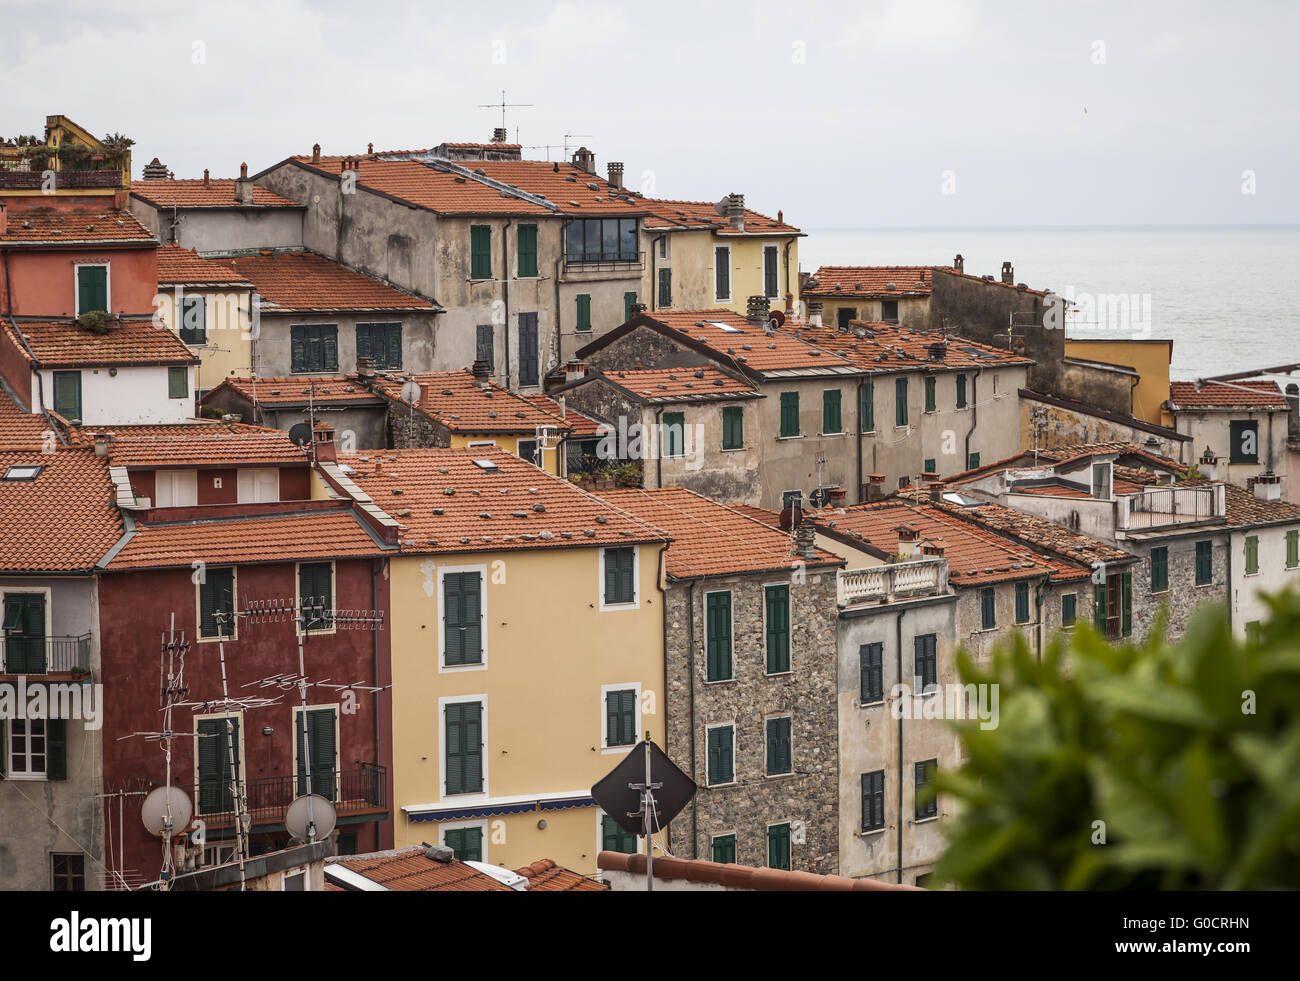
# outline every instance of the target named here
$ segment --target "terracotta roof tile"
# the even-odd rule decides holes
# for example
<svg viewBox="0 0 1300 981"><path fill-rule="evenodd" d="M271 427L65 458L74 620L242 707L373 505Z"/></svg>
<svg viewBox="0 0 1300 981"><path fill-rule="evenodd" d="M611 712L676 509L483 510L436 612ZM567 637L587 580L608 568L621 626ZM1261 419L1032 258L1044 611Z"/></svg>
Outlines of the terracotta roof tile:
<svg viewBox="0 0 1300 981"><path fill-rule="evenodd" d="M0 385L0 450L38 450L47 444L46 434L55 432L43 414L24 411Z"/></svg>
<svg viewBox="0 0 1300 981"><path fill-rule="evenodd" d="M558 413L558 405L553 409L536 403L489 381L484 389L477 385L470 369L403 375L379 375L375 381L375 389L402 403L401 391L407 379L413 379L420 385L420 396L417 407L454 433L510 433L533 435L539 425L564 430L565 426Z"/></svg>
<svg viewBox="0 0 1300 981"><path fill-rule="evenodd" d="M1234 526L1248 526L1260 524L1293 522L1300 523L1300 506L1286 500L1264 501L1257 499L1252 491L1233 484L1225 484L1226 512L1227 524Z"/></svg>
<svg viewBox="0 0 1300 981"><path fill-rule="evenodd" d="M200 361L177 336L169 330L153 326L152 320L122 318L104 335L95 334L72 321L21 322L17 326L41 367L119 365L131 366L196 364ZM16 342L14 324L5 322L2 329Z"/></svg>
<svg viewBox="0 0 1300 981"><path fill-rule="evenodd" d="M1170 382L1170 403L1172 409L1220 408L1235 409L1253 407L1266 407L1272 409L1288 409L1288 402L1278 385L1272 381L1248 381L1225 383L1206 381L1198 391L1196 382Z"/></svg>
<svg viewBox="0 0 1300 981"><path fill-rule="evenodd" d="M128 211L98 208L57 209L46 207L18 210L11 205L8 213L6 230L0 237L0 244L64 245L80 243L157 245L154 235Z"/></svg>
<svg viewBox="0 0 1300 981"><path fill-rule="evenodd" d="M749 382L735 377L713 367L642 369L619 370L602 372L603 376L622 387L646 403L713 401L732 399L761 397L755 386Z"/></svg>
<svg viewBox="0 0 1300 981"><path fill-rule="evenodd" d="M350 311L402 311L429 312L437 309L436 304L405 292L311 252L276 252L251 256L236 257L226 260L240 275L253 282L262 298L264 312Z"/></svg>
<svg viewBox="0 0 1300 981"><path fill-rule="evenodd" d="M725 210L719 212L719 204L711 202L677 201L662 199L644 198L640 202L651 212L644 225L647 230L694 228L711 228L723 235L800 235L800 230L796 227L749 209L744 210L744 230L735 229L730 226Z"/></svg>
<svg viewBox="0 0 1300 981"><path fill-rule="evenodd" d="M570 216L626 215L630 217L647 213L645 202L626 191L615 188L599 175L586 172L570 162L523 161L463 161L461 165L472 170L481 169L487 177L544 198L558 207L558 213Z"/></svg>
<svg viewBox="0 0 1300 981"><path fill-rule="evenodd" d="M932 272L929 266L821 266L801 292L803 298L822 299L859 297L928 296L932 289Z"/></svg>
<svg viewBox="0 0 1300 981"><path fill-rule="evenodd" d="M793 538L734 509L681 487L667 487L659 489L625 489L601 491L598 495L617 507L668 532L673 538L666 555L666 568L670 577L680 580L703 576L758 572L826 564L841 564L843 559L819 548L815 558L806 560L795 555Z"/></svg>
<svg viewBox="0 0 1300 981"><path fill-rule="evenodd" d="M48 454L37 451L0 452L0 479L13 467L41 467L34 480L0 480L0 568L7 572L84 572L93 568L123 535L123 521L114 503L114 493L107 460L84 448L60 448Z"/></svg>
<svg viewBox="0 0 1300 981"><path fill-rule="evenodd" d="M108 457L114 465L140 468L186 466L224 466L307 465L308 459L303 448L290 441L286 432L274 430L232 431L224 426L212 427L189 427L189 432L178 430L168 434L124 433L113 427L99 427L115 434L108 448Z"/></svg>
<svg viewBox="0 0 1300 981"><path fill-rule="evenodd" d="M842 331L832 326L813 327L799 324L785 324L780 330L825 350L834 351L864 371L886 373L904 370L951 370L999 365L1033 365L1031 359L1002 348L958 337L949 338L888 323L851 321L852 330Z"/></svg>
<svg viewBox="0 0 1300 981"><path fill-rule="evenodd" d="M249 207L238 202L235 197L235 178L211 178L205 182L201 179L140 180L132 184L131 195L158 207L235 208ZM302 208L306 206L262 187L253 185L253 208Z"/></svg>
<svg viewBox="0 0 1300 981"><path fill-rule="evenodd" d="M723 864L710 861L665 856L654 860L653 873L657 878L718 885L737 890L772 891L922 891L917 887L865 878L850 878L834 874L824 875L800 871L753 867L730 863ZM645 855L602 851L597 856L598 867L608 872L625 872L644 877L647 867Z"/></svg>
<svg viewBox="0 0 1300 981"><path fill-rule="evenodd" d="M602 892L610 890L607 885L557 865L552 860L543 859L516 870L518 874L528 879L527 891L539 892L546 891L579 891Z"/></svg>
<svg viewBox="0 0 1300 981"><path fill-rule="evenodd" d="M266 378L229 377L205 394L200 404L210 400L212 396L223 389L231 390L248 401L265 406L290 406L305 405L310 399L315 405L383 404L354 374L339 378L304 377Z"/></svg>
<svg viewBox="0 0 1300 981"><path fill-rule="evenodd" d="M164 243L157 248L158 285L224 286L252 289L253 283L240 274L226 261L201 257L195 251Z"/></svg>
<svg viewBox="0 0 1300 981"><path fill-rule="evenodd" d="M571 408L566 405L563 415L564 422L569 428L571 437L591 437L605 434L608 429L601 431L606 424ZM558 401L546 395L534 393L520 396L544 411L561 417L561 409Z"/></svg>
<svg viewBox="0 0 1300 981"><path fill-rule="evenodd" d="M427 858L425 847L418 846L389 853L381 853L350 858L342 857L328 863L326 867L337 864L393 891L429 892L436 891L514 891L508 886L460 861L440 862Z"/></svg>

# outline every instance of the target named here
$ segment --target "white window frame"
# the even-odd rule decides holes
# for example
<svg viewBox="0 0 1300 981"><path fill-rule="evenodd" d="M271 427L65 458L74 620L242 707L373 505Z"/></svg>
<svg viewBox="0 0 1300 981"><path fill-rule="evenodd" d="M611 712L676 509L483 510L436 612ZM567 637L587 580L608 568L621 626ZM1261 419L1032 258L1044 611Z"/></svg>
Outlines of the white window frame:
<svg viewBox="0 0 1300 981"><path fill-rule="evenodd" d="M295 621L296 636L328 636L337 633L337 619L331 615L331 626L327 628L314 628L308 631L303 630L304 623ZM334 560L327 560L331 568L329 609L333 614L337 609L337 568ZM325 564L314 560L313 562L299 562L294 564L294 589L295 607L300 600L300 567L305 564Z"/></svg>
<svg viewBox="0 0 1300 981"><path fill-rule="evenodd" d="M280 469L276 467L240 467L237 472L237 503L278 503L280 499ZM275 474L275 482L274 497L267 501L258 500L256 493L257 476L269 473ZM244 492L246 482L253 491L252 497L246 497Z"/></svg>
<svg viewBox="0 0 1300 981"><path fill-rule="evenodd" d="M112 309L111 284L111 262L89 262L85 263L74 263L74 308L78 317L81 315L79 277L81 268L103 268L107 271L105 277L106 283L106 298L105 303L107 312L111 313Z"/></svg>
<svg viewBox="0 0 1300 981"><path fill-rule="evenodd" d="M599 603L598 610L603 611L635 610L640 609L642 596L640 581L640 545L610 545L601 547L599 560L597 564L598 568L597 594ZM630 603L624 603L606 604L605 599L605 561L607 551L611 548L629 548L633 550L634 594L634 600Z"/></svg>
<svg viewBox="0 0 1300 981"><path fill-rule="evenodd" d="M28 587L0 589L0 617L2 617L5 603L8 596L23 594L27 595L38 594L44 596L44 634L47 641L47 669L49 653L48 641L52 634L52 587ZM3 631L0 631L0 668L3 668L6 651Z"/></svg>
<svg viewBox="0 0 1300 981"><path fill-rule="evenodd" d="M732 248L730 244L720 244L714 243L711 264L712 271L714 302L731 302L734 291L732 256ZM717 258L720 250L725 250L727 254L727 266L729 295L720 297L717 293L718 282L717 277Z"/></svg>
<svg viewBox="0 0 1300 981"><path fill-rule="evenodd" d="M240 783L246 787L249 780L246 762L245 744L246 740L246 718L244 712L220 712L193 716L193 744L194 748L193 771L193 785L196 789L194 809L196 819L202 817L198 812L198 804L197 789L201 781L198 750L199 738L199 722L205 720L235 718L238 722L237 747ZM226 770L228 761L222 760L223 782L229 779Z"/></svg>
<svg viewBox="0 0 1300 981"><path fill-rule="evenodd" d="M334 713L335 781L334 800L338 800L341 792L340 780L342 750L340 745L341 727L341 703L319 703L306 705L306 711L332 709ZM300 729L300 721L304 708L300 705L292 708L291 719L292 768L290 776L296 791L297 765L299 761L298 750L298 736ZM319 789L313 786L313 793L320 796ZM310 740L307 748L310 750Z"/></svg>
<svg viewBox="0 0 1300 981"><path fill-rule="evenodd" d="M470 805L490 800L489 760L488 694L482 693L466 695L446 696L438 698L437 735L439 750L439 799L466 803ZM481 706L482 756L482 791L478 793L457 794L449 795L447 791L446 740L446 707L451 704L458 704L476 701Z"/></svg>
<svg viewBox="0 0 1300 981"><path fill-rule="evenodd" d="M793 715L791 711L783 710L763 715L763 745L764 779L782 779L795 776L796 772L794 761L794 738ZM766 750L767 746L767 726L770 721L784 718L790 719L790 768L787 772L774 774L766 772L767 760Z"/></svg>
<svg viewBox="0 0 1300 981"><path fill-rule="evenodd" d="M600 705L601 719L601 745L603 754L626 753L639 742L642 729L641 682L602 684ZM635 690L635 707L634 740L631 745L611 746L608 742L608 724L607 697L610 692L630 690Z"/></svg>
<svg viewBox="0 0 1300 981"><path fill-rule="evenodd" d="M303 865L281 871L280 886L280 892L290 891L285 888L289 879L303 878L304 888L302 891L310 891L311 879L309 866Z"/></svg>
<svg viewBox="0 0 1300 981"><path fill-rule="evenodd" d="M772 300L778 300L781 296L781 277L780 254L779 244L771 243L764 243L761 250L762 260L762 265L760 271L764 281L763 285L765 286L766 272L766 255L769 250L776 254L776 258L775 267L776 271L777 293L770 295L765 294L765 298Z"/></svg>
<svg viewBox="0 0 1300 981"><path fill-rule="evenodd" d="M733 786L738 783L737 732L735 720L726 722L710 724L706 723L705 727L706 731L704 743L705 758L704 763L704 773L706 780L706 787L712 788ZM717 784L710 782L708 751L709 742L708 737L711 730L723 727L730 727L732 732L732 755L733 771L731 781Z"/></svg>
<svg viewBox="0 0 1300 981"><path fill-rule="evenodd" d="M732 683L736 680L735 661L735 597L733 588L722 589L703 592L703 621L705 645L704 668L704 685ZM730 654L731 670L730 678L710 680L708 676L707 650L708 608L708 598L712 595L723 593L730 595L729 608L729 635L731 639L731 650Z"/></svg>
<svg viewBox="0 0 1300 981"><path fill-rule="evenodd" d="M471 671L486 670L488 666L488 621L487 617L488 597L488 565L484 564L455 566L439 566L437 570L437 589L436 593L437 615L437 629L438 673L453 673ZM446 574L468 573L466 572L479 572L481 584L480 601L480 621L481 661L477 664L455 665L448 666L445 661L445 622L444 581Z"/></svg>
<svg viewBox="0 0 1300 981"><path fill-rule="evenodd" d="M204 584L196 581L194 595L195 625L195 643L219 643L224 640L234 641L238 639L239 624L240 618L236 616L232 617L231 632L227 635L223 636L219 634L211 637L202 636L201 611L201 590ZM233 564L228 565L220 563L204 563L205 580L208 568L230 568L232 573L232 597L235 609L238 609L238 566Z"/></svg>
<svg viewBox="0 0 1300 981"><path fill-rule="evenodd" d="M17 781L38 782L48 781L49 761L49 736L46 718L32 719L11 719L1 719L5 732L5 742L4 779ZM44 769L40 773L30 772L18 773L14 771L14 741L13 726L15 722L22 722L26 728L37 722L41 723L45 763ZM30 763L30 733L25 733L27 748L25 756L28 763Z"/></svg>
<svg viewBox="0 0 1300 981"><path fill-rule="evenodd" d="M609 817L608 812L601 808L596 807L596 838L597 846L596 851L597 855L604 849L603 836L603 824L604 818ZM644 835L637 835L637 848L638 854L644 854Z"/></svg>
<svg viewBox="0 0 1300 981"><path fill-rule="evenodd" d="M763 676L767 678L782 677L793 674L794 670L793 603L794 593L793 584L790 580L765 582L761 584L763 589L762 602L762 635L764 643L762 650L764 666ZM783 672L771 673L767 672L766 627L766 597L767 589L773 586L787 586L787 615L789 648L788 653L789 665L787 670Z"/></svg>
<svg viewBox="0 0 1300 981"><path fill-rule="evenodd" d="M473 440L467 441L466 446L469 448L497 447L497 442L494 440Z"/></svg>
<svg viewBox="0 0 1300 981"><path fill-rule="evenodd" d="M718 832L709 834L709 861L713 861L714 843L715 839L729 836L735 838L735 846L736 856L734 864L738 864L740 855L739 840L739 832L737 828L736 830L725 830Z"/></svg>
<svg viewBox="0 0 1300 981"><path fill-rule="evenodd" d="M152 505L157 508L170 507L191 507L198 506L198 470L191 468L182 468L180 469L161 469L154 471L154 494ZM194 495L193 503L175 504L176 492L176 478L187 475L192 479ZM160 481L165 475L168 479L169 491L172 501L164 505L160 500Z"/></svg>
<svg viewBox="0 0 1300 981"><path fill-rule="evenodd" d="M472 819L457 821L439 822L438 831L438 844L444 847L449 847L446 843L446 832L450 830L458 830L475 827L481 829L481 854L478 860L486 864L490 864L489 853L489 827L490 823L488 819Z"/></svg>

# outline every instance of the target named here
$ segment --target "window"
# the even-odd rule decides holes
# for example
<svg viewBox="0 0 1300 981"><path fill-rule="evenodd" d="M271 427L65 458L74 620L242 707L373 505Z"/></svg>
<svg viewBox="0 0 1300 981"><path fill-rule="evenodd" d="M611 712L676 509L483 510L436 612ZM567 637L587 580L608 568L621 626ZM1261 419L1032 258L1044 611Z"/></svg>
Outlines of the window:
<svg viewBox="0 0 1300 981"><path fill-rule="evenodd" d="M730 248L725 246L715 247L715 300L730 300L731 296L730 281Z"/></svg>
<svg viewBox="0 0 1300 981"><path fill-rule="evenodd" d="M279 468L257 468L239 467L237 479L237 503L266 503L279 501Z"/></svg>
<svg viewBox="0 0 1300 981"><path fill-rule="evenodd" d="M898 323L898 300L881 300L881 318L883 322L890 323Z"/></svg>
<svg viewBox="0 0 1300 981"><path fill-rule="evenodd" d="M636 854L638 850L638 836L625 831L609 815L601 815L601 844L602 850L630 854Z"/></svg>
<svg viewBox="0 0 1300 981"><path fill-rule="evenodd" d="M877 642L859 646L860 675L860 703L865 704L880 703L883 699L883 645Z"/></svg>
<svg viewBox="0 0 1300 981"><path fill-rule="evenodd" d="M980 462L981 458L979 452L972 452L968 454L968 469L977 469L981 464Z"/></svg>
<svg viewBox="0 0 1300 981"><path fill-rule="evenodd" d="M729 724L709 727L707 731L707 779L710 787L734 782L734 726Z"/></svg>
<svg viewBox="0 0 1300 981"><path fill-rule="evenodd" d="M935 634L917 635L914 639L914 684L920 692L926 692L937 685L937 638Z"/></svg>
<svg viewBox="0 0 1300 981"><path fill-rule="evenodd" d="M936 458L926 458L923 462L924 475L937 475Z"/></svg>
<svg viewBox="0 0 1300 981"><path fill-rule="evenodd" d="M799 396L797 392L782 392L780 396L780 437L794 437L799 435Z"/></svg>
<svg viewBox="0 0 1300 981"><path fill-rule="evenodd" d="M658 272L658 306L663 307L670 307L672 303L671 276L671 268L661 268Z"/></svg>
<svg viewBox="0 0 1300 981"><path fill-rule="evenodd" d="M1212 540L1196 541L1195 548L1195 586L1209 585L1213 580L1212 559Z"/></svg>
<svg viewBox="0 0 1300 981"><path fill-rule="evenodd" d="M51 870L52 892L75 892L86 891L85 877L84 854L51 854Z"/></svg>
<svg viewBox="0 0 1300 981"><path fill-rule="evenodd" d="M1028 623L1030 619L1030 601L1029 584L1025 582L1020 582L1015 585L1015 619L1018 624Z"/></svg>
<svg viewBox="0 0 1300 981"><path fill-rule="evenodd" d="M444 635L443 662L446 667L483 664L483 631L482 572L475 570L459 572L443 572L442 577L443 629Z"/></svg>
<svg viewBox="0 0 1300 981"><path fill-rule="evenodd" d="M495 371L494 354L494 327L490 324L476 325L476 352L475 357L477 361L483 361L487 363L491 371Z"/></svg>
<svg viewBox="0 0 1300 981"><path fill-rule="evenodd" d="M936 411L936 379L932 376L924 378L924 386L925 412L932 412Z"/></svg>
<svg viewBox="0 0 1300 981"><path fill-rule="evenodd" d="M898 378L895 383L896 391L896 426L908 426L908 380L904 378Z"/></svg>
<svg viewBox="0 0 1300 981"><path fill-rule="evenodd" d="M1259 541L1257 536L1252 535L1245 538L1245 574L1250 575L1259 573L1259 564L1258 547Z"/></svg>
<svg viewBox="0 0 1300 981"><path fill-rule="evenodd" d="M915 776L914 811L916 820L921 820L937 816L937 799L934 795L933 786L937 770L937 758L915 763Z"/></svg>
<svg viewBox="0 0 1300 981"><path fill-rule="evenodd" d="M568 220L565 226L565 255L567 263L616 262L634 262L638 259L637 240L637 221L633 218L592 218Z"/></svg>
<svg viewBox="0 0 1300 981"><path fill-rule="evenodd" d="M838 434L843 432L841 417L841 392L837 390L824 390L823 395L823 412L822 433L827 434Z"/></svg>
<svg viewBox="0 0 1300 981"><path fill-rule="evenodd" d="M981 591L981 619L982 629L993 629L996 625L995 596L995 591L993 587L984 587Z"/></svg>
<svg viewBox="0 0 1300 981"><path fill-rule="evenodd" d="M1150 555L1150 592L1155 593L1162 592L1168 589L1168 546L1159 546L1152 548Z"/></svg>
<svg viewBox="0 0 1300 981"><path fill-rule="evenodd" d="M872 381L863 382L861 389L860 420L860 431L865 433L874 431L874 386Z"/></svg>
<svg viewBox="0 0 1300 981"><path fill-rule="evenodd" d="M186 399L189 395L189 370L187 366L169 366L168 371L168 399Z"/></svg>
<svg viewBox="0 0 1300 981"><path fill-rule="evenodd" d="M201 296L187 296L182 297L179 336L184 343L194 345L201 345L206 343L206 325L205 298Z"/></svg>
<svg viewBox="0 0 1300 981"><path fill-rule="evenodd" d="M885 827L884 804L884 770L878 770L861 775L861 831L866 832L881 830Z"/></svg>
<svg viewBox="0 0 1300 981"><path fill-rule="evenodd" d="M444 706L444 751L446 795L480 793L483 789L483 736L482 725L483 703L479 701L448 702Z"/></svg>
<svg viewBox="0 0 1300 981"><path fill-rule="evenodd" d="M517 455L522 459L536 466L542 466L542 461L538 452L538 441L534 439L519 439L517 442Z"/></svg>
<svg viewBox="0 0 1300 981"><path fill-rule="evenodd" d="M1102 634L1112 639L1132 635L1132 620L1131 573L1126 573L1109 576L1104 584L1097 584L1095 597L1096 621L1102 628Z"/></svg>
<svg viewBox="0 0 1300 981"><path fill-rule="evenodd" d="M636 312L635 308L638 301L637 299L638 295L635 291L628 291L624 293L624 302L625 322L633 318Z"/></svg>
<svg viewBox="0 0 1300 981"><path fill-rule="evenodd" d="M779 297L778 257L778 248L774 245L769 245L764 247L763 253L764 257L764 295L771 300Z"/></svg>
<svg viewBox="0 0 1300 981"><path fill-rule="evenodd" d="M739 449L743 448L744 441L743 434L743 409L739 406L727 406L722 409L722 449L726 450Z"/></svg>
<svg viewBox="0 0 1300 981"><path fill-rule="evenodd" d="M296 754L297 795L307 794L308 775L310 775L311 793L331 801L335 799L338 768L337 739L337 713L334 707L310 708L304 713L301 708L296 708L294 714ZM303 745L304 729L307 737L306 753ZM310 772L305 764L310 760Z"/></svg>
<svg viewBox="0 0 1300 981"><path fill-rule="evenodd" d="M0 719L0 776L13 780L66 780L66 719Z"/></svg>
<svg viewBox="0 0 1300 981"><path fill-rule="evenodd" d="M333 628L332 611L334 606L333 585L333 564L329 561L328 562L303 563L298 566L299 590L299 604L307 631L327 631Z"/></svg>
<svg viewBox="0 0 1300 981"><path fill-rule="evenodd" d="M538 276L537 226L533 224L522 224L518 226L517 239L517 275L521 278L530 278Z"/></svg>
<svg viewBox="0 0 1300 981"><path fill-rule="evenodd" d="M964 374L956 374L956 395L955 408L960 409L967 407L967 376Z"/></svg>
<svg viewBox="0 0 1300 981"><path fill-rule="evenodd" d="M234 616L234 584L235 572L233 567L215 568L207 567L198 586L200 637L221 637L232 638L236 636L236 622Z"/></svg>
<svg viewBox="0 0 1300 981"><path fill-rule="evenodd" d="M765 586L766 673L771 674L785 673L790 671L789 626L789 586L785 584Z"/></svg>
<svg viewBox="0 0 1300 981"><path fill-rule="evenodd" d="M155 475L155 492L153 505L160 508L193 506L197 504L197 470L156 470Z"/></svg>
<svg viewBox="0 0 1300 981"><path fill-rule="evenodd" d="M6 468L1 479L14 482L29 482L35 480L44 469L44 465L12 465Z"/></svg>
<svg viewBox="0 0 1300 981"><path fill-rule="evenodd" d="M77 315L95 311L109 312L108 281L108 265L80 265L76 267L77 291Z"/></svg>
<svg viewBox="0 0 1300 981"><path fill-rule="evenodd" d="M332 372L338 370L337 343L337 325L333 324L291 325L291 371L296 373L311 372Z"/></svg>
<svg viewBox="0 0 1300 981"><path fill-rule="evenodd" d="M4 596L3 619L4 638L3 661L3 671L7 674L44 674L47 668L46 615L46 597L44 593L7 592Z"/></svg>
<svg viewBox="0 0 1300 981"><path fill-rule="evenodd" d="M857 313L856 308L846 308L842 307L837 309L837 325L840 331L848 331L850 322L857 319Z"/></svg>
<svg viewBox="0 0 1300 981"><path fill-rule="evenodd" d="M1290 530L1286 532L1286 569L1293 569L1300 565L1300 531L1294 530Z"/></svg>
<svg viewBox="0 0 1300 981"><path fill-rule="evenodd" d="M365 357L372 358L376 369L381 370L393 370L403 368L402 324L395 323L360 323L356 325L356 355L358 359Z"/></svg>
<svg viewBox="0 0 1300 981"><path fill-rule="evenodd" d="M1258 423L1254 421L1230 421L1230 447L1229 462L1233 464L1249 464L1258 463Z"/></svg>
<svg viewBox="0 0 1300 981"><path fill-rule="evenodd" d="M241 718L234 716L224 717L203 717L196 719L196 760L198 783L198 814L230 813L234 811L234 796L232 782L243 780L242 763Z"/></svg>
<svg viewBox="0 0 1300 981"><path fill-rule="evenodd" d="M538 349L538 317L537 312L519 313L519 355L520 361L518 382L522 386L537 385L539 376Z"/></svg>
<svg viewBox="0 0 1300 981"><path fill-rule="evenodd" d="M69 421L82 420L81 375L80 371L54 371L53 376L54 411Z"/></svg>
<svg viewBox="0 0 1300 981"><path fill-rule="evenodd" d="M479 826L462 827L445 829L443 833L443 844L453 851L455 859L462 862L469 861L482 861L483 828Z"/></svg>
<svg viewBox="0 0 1300 981"><path fill-rule="evenodd" d="M471 229L471 279L481 280L492 278L491 261L491 230L489 226L481 225L473 225Z"/></svg>
<svg viewBox="0 0 1300 981"><path fill-rule="evenodd" d="M285 892L294 891L307 891L307 887L308 873L306 869L282 872L281 891Z"/></svg>
<svg viewBox="0 0 1300 981"><path fill-rule="evenodd" d="M629 546L621 548L608 548L602 551L604 565L603 606L634 604L636 600L635 550Z"/></svg>
<svg viewBox="0 0 1300 981"><path fill-rule="evenodd" d="M736 834L728 834L711 837L711 853L712 861L721 864L734 864L736 860Z"/></svg>
<svg viewBox="0 0 1300 981"><path fill-rule="evenodd" d="M1077 610L1077 594L1074 593L1062 594L1061 605L1061 623L1063 627L1073 626L1076 620Z"/></svg>
<svg viewBox="0 0 1300 981"><path fill-rule="evenodd" d="M766 723L766 772L768 776L783 775L792 773L791 728L791 717L769 718Z"/></svg>
<svg viewBox="0 0 1300 981"><path fill-rule="evenodd" d="M605 706L605 747L629 747L637 744L637 704L638 694L635 688L607 689L604 694Z"/></svg>
<svg viewBox="0 0 1300 981"><path fill-rule="evenodd" d="M1258 645L1260 641L1262 628L1261 621L1255 620L1244 623L1246 641L1250 644Z"/></svg>
<svg viewBox="0 0 1300 981"><path fill-rule="evenodd" d="M790 826L788 822L769 826L768 831L768 867L776 869L791 870L791 847Z"/></svg>
<svg viewBox="0 0 1300 981"><path fill-rule="evenodd" d="M732 670L732 597L730 591L705 593L706 635L706 680L710 682L732 680Z"/></svg>
<svg viewBox="0 0 1300 981"><path fill-rule="evenodd" d="M684 434L685 428L684 413L678 412L665 412L662 417L661 442L661 451L663 458L684 456Z"/></svg>
<svg viewBox="0 0 1300 981"><path fill-rule="evenodd" d="M576 294L576 330L580 332L588 332L592 329L591 318L591 294Z"/></svg>

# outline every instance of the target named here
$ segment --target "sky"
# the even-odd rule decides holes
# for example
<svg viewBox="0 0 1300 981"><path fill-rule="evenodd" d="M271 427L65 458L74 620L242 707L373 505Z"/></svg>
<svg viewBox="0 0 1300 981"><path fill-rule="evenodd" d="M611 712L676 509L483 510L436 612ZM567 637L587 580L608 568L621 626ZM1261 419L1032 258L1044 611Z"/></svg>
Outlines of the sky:
<svg viewBox="0 0 1300 981"><path fill-rule="evenodd" d="M488 140L502 113L481 105L506 100L506 125L530 158L557 159L580 143L593 149L601 174L610 160L624 161L627 186L664 199L713 200L741 192L749 206L806 228L1298 223L1300 213L1300 109L1294 95L1300 75L1293 48L1300 31L1300 3L978 2L974 0L878 0L864 3L562 2L427 3L248 0L177 4L120 0L0 0L0 136L40 133L47 114L65 114L98 135L119 131L133 138L135 172L156 155L179 177L235 176L242 161L255 173L318 142L326 154Z"/></svg>

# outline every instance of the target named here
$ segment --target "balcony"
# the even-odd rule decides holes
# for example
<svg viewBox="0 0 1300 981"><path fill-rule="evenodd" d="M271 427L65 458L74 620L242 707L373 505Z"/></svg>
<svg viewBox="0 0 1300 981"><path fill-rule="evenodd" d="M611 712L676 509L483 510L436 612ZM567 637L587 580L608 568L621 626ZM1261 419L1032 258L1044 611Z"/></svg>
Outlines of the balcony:
<svg viewBox="0 0 1300 981"><path fill-rule="evenodd" d="M837 586L838 602L841 607L872 602L884 603L921 596L944 594L948 589L948 564L946 558L924 558L917 560L838 572Z"/></svg>
<svg viewBox="0 0 1300 981"><path fill-rule="evenodd" d="M89 675L91 667L91 635L36 637L23 637L7 631L0 639L0 675Z"/></svg>
<svg viewBox="0 0 1300 981"><path fill-rule="evenodd" d="M575 275L582 279L583 274L594 273L616 274L615 276L591 277L598 278L639 277L644 269L645 259L645 252L612 252L610 253L566 253L563 262L563 270L566 276Z"/></svg>
<svg viewBox="0 0 1300 981"><path fill-rule="evenodd" d="M334 801L339 824L381 820L388 816L386 767L363 763L358 769L312 774L313 792ZM283 829L286 809L305 787L299 779L291 775L255 778L243 783L252 830L256 832ZM206 781L198 784L182 787L190 794L195 806L195 817L204 820L209 833L233 832L236 814L229 781Z"/></svg>
<svg viewBox="0 0 1300 981"><path fill-rule="evenodd" d="M1223 484L1210 484L1191 487L1152 487L1135 494L1124 495L1117 497L1117 524L1119 530L1137 531L1224 520L1226 512L1226 493Z"/></svg>
<svg viewBox="0 0 1300 981"><path fill-rule="evenodd" d="M56 187L61 188L75 188L80 189L103 188L116 189L122 187L123 179L121 169L76 170L62 169L56 171ZM0 189L11 190L43 190L44 169L34 168L28 159L0 159Z"/></svg>

